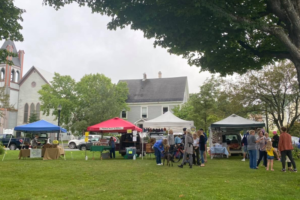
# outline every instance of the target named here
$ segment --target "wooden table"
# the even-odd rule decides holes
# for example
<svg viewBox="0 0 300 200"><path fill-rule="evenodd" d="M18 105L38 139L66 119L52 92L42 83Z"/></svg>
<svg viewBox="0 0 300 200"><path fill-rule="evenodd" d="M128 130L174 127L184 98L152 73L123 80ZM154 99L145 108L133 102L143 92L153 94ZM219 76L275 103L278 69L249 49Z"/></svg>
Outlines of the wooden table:
<svg viewBox="0 0 300 200"><path fill-rule="evenodd" d="M56 148L42 148L42 154L43 160L49 160L58 159L60 156L65 154L64 151L65 150L61 147L59 146ZM30 149L21 149L19 153L19 159L23 158L27 158L30 157Z"/></svg>

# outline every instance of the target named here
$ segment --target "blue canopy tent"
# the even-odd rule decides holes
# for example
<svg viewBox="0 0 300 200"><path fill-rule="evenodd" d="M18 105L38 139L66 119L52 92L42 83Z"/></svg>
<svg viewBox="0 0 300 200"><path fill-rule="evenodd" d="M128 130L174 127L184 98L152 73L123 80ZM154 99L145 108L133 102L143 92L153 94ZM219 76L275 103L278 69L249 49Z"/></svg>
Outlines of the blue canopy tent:
<svg viewBox="0 0 300 200"><path fill-rule="evenodd" d="M50 123L44 120L40 120L40 121L35 122L24 125L17 126L13 129L16 131L29 132L48 132L46 133L53 132L67 132L67 130L60 127L56 125Z"/></svg>
<svg viewBox="0 0 300 200"><path fill-rule="evenodd" d="M62 132L66 133L68 131L65 129L61 128L61 127L48 122L44 120L40 120L40 121L35 122L24 125L16 126L14 129L15 131L19 131L27 133L51 133L56 132L59 134ZM63 148L63 144L62 142L62 146ZM64 154L64 158L65 160L65 156ZM2 162L4 158L5 157L3 157ZM58 136L59 138L59 135Z"/></svg>

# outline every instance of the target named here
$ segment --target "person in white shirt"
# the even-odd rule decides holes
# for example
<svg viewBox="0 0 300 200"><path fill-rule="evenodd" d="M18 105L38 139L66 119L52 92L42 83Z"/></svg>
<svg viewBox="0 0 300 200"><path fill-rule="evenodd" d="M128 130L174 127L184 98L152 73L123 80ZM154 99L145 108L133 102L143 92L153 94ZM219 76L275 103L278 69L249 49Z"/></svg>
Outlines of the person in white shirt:
<svg viewBox="0 0 300 200"><path fill-rule="evenodd" d="M200 163L199 148L199 139L197 135L198 134L193 134L193 151L194 149L193 156L193 163L194 165L198 165L199 167Z"/></svg>

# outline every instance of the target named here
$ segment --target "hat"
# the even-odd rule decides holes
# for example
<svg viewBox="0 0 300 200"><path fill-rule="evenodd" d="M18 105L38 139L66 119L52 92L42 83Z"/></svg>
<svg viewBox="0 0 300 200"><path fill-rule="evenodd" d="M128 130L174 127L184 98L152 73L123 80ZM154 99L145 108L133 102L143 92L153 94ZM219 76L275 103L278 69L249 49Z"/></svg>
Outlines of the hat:
<svg viewBox="0 0 300 200"><path fill-rule="evenodd" d="M203 131L202 127L201 129L198 130Z"/></svg>
<svg viewBox="0 0 300 200"><path fill-rule="evenodd" d="M186 130L187 133L191 133L191 130L189 129Z"/></svg>
<svg viewBox="0 0 300 200"><path fill-rule="evenodd" d="M186 131L186 128L183 128L183 131Z"/></svg>
<svg viewBox="0 0 300 200"><path fill-rule="evenodd" d="M277 131L273 131L273 134L277 133Z"/></svg>

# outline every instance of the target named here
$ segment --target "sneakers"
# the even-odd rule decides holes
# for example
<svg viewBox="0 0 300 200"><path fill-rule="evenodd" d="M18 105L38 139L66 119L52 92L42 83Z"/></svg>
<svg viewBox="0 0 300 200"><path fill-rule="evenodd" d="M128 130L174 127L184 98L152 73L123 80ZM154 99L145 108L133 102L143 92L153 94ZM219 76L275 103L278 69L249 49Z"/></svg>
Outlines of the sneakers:
<svg viewBox="0 0 300 200"><path fill-rule="evenodd" d="M245 161L245 158L244 158L240 161Z"/></svg>
<svg viewBox="0 0 300 200"><path fill-rule="evenodd" d="M286 170L284 169L280 170L283 172L286 172Z"/></svg>
<svg viewBox="0 0 300 200"><path fill-rule="evenodd" d="M157 165L164 165L162 163L158 163Z"/></svg>
<svg viewBox="0 0 300 200"><path fill-rule="evenodd" d="M294 169L293 172L297 172L297 169Z"/></svg>
<svg viewBox="0 0 300 200"><path fill-rule="evenodd" d="M183 165L178 165L179 168L183 168Z"/></svg>

